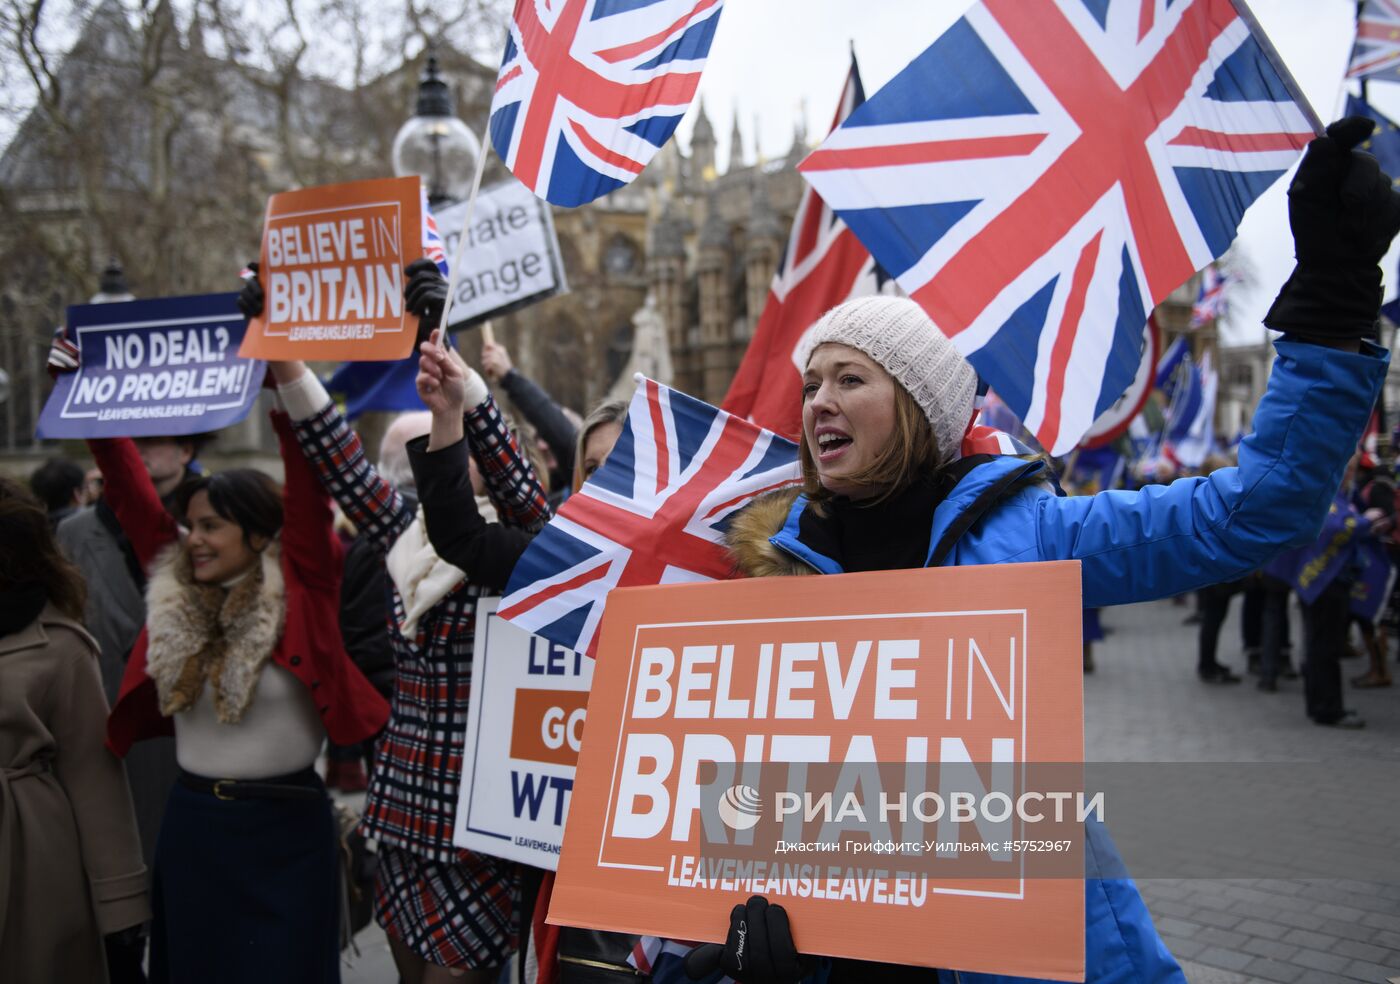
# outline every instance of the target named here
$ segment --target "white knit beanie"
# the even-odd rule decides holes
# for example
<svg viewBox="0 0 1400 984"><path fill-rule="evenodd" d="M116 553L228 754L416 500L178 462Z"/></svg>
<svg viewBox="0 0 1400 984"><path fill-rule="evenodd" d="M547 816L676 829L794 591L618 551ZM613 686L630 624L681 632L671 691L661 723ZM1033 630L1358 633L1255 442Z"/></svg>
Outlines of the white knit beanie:
<svg viewBox="0 0 1400 984"><path fill-rule="evenodd" d="M844 344L863 352L883 368L912 395L923 410L933 430L941 462L946 463L960 457L962 439L972 416L977 383L976 372L915 301L888 296L869 296L840 304L823 315L811 329L798 363L805 367L817 347L826 343Z"/></svg>

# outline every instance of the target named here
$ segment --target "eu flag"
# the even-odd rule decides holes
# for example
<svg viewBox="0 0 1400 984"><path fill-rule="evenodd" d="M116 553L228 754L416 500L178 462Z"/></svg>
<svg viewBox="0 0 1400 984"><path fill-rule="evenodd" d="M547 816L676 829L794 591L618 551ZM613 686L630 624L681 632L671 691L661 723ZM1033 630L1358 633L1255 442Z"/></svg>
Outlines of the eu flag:
<svg viewBox="0 0 1400 984"><path fill-rule="evenodd" d="M1360 99L1348 94L1347 115L1361 115L1369 117L1377 122L1377 131L1361 145L1362 149L1376 157L1383 171L1392 176L1393 185L1400 187L1400 126ZM1392 321L1400 324L1400 296L1383 305L1381 312Z"/></svg>
<svg viewBox="0 0 1400 984"><path fill-rule="evenodd" d="M1362 100L1348 94L1346 116L1366 116L1377 122L1377 128L1373 135L1360 145L1360 149L1376 157L1382 170L1392 177L1393 182L1400 185L1400 126Z"/></svg>

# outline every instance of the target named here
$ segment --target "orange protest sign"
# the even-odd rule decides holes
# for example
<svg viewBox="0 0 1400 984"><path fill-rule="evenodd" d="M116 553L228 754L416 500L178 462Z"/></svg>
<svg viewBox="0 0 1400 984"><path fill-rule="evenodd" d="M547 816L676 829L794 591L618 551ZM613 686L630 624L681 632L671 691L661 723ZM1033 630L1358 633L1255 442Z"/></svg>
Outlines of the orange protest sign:
<svg viewBox="0 0 1400 984"><path fill-rule="evenodd" d="M421 200L417 176L319 186L270 196L265 216L259 273L266 294L263 314L251 321L238 354L260 359L388 360L406 357L413 348L419 318L407 312L403 296L403 266L423 255Z"/></svg>
<svg viewBox="0 0 1400 984"><path fill-rule="evenodd" d="M730 907L755 893L786 906L800 952L942 968L1083 981L1085 950L1082 821L1103 805L1082 791L1083 723L1080 572L1077 561L676 585L616 590L609 598L549 922L690 940L723 941Z"/></svg>

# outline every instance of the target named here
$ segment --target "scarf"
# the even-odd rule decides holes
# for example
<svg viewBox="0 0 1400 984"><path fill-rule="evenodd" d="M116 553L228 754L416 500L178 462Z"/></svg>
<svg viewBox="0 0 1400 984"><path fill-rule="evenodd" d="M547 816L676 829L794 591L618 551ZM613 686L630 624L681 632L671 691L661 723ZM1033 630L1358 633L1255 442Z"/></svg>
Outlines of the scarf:
<svg viewBox="0 0 1400 984"><path fill-rule="evenodd" d="M194 579L188 551L180 544L159 556L147 588L147 674L155 682L161 713L167 717L192 707L208 684L220 723L238 724L252 702L259 676L280 640L285 620L285 584L280 562L280 544L274 541L262 554L252 571L229 587L202 584Z"/></svg>
<svg viewBox="0 0 1400 984"><path fill-rule="evenodd" d="M424 511L420 505L413 521L396 540L386 557L386 569L402 601L404 615L398 626L404 638L412 639L416 636L419 621L428 611L465 581L468 576L466 572L438 556L428 536ZM476 497L477 510L488 523L496 521L496 510L486 497Z"/></svg>

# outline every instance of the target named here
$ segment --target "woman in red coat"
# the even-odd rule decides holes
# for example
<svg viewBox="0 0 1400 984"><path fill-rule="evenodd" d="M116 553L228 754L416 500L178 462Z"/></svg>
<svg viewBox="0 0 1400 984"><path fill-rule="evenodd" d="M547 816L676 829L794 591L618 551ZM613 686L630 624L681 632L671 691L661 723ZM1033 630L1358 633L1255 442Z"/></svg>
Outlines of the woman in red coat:
<svg viewBox="0 0 1400 984"><path fill-rule="evenodd" d="M329 800L313 766L325 738L346 745L374 736L387 718L387 705L346 656L337 624L342 548L333 532L330 504L298 448L284 414L274 413L287 479L283 489L262 472L240 468L182 486L178 500L188 533L165 511L131 440L90 441L115 514L149 576L146 625L132 652L108 726L109 747L122 756L134 741L174 731L180 775L166 808L155 858L151 981L247 982L338 982L336 858Z"/></svg>

